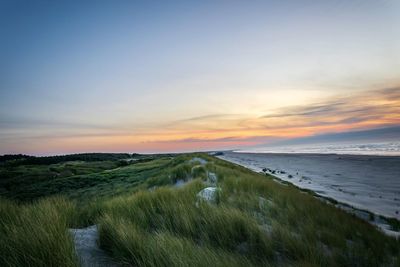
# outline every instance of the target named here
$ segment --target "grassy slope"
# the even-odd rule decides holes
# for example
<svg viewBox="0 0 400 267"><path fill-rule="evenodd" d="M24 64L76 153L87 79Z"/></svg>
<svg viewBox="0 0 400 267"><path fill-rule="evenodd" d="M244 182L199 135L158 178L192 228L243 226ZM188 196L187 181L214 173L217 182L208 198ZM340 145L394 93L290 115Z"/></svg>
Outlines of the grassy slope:
<svg viewBox="0 0 400 267"><path fill-rule="evenodd" d="M0 200L0 266L50 266L71 267L78 266L78 262L75 253L72 238L67 231L69 223L69 219L73 217L75 206L69 201L62 198L50 198L52 199L41 200L36 203L27 205L18 205L4 199Z"/></svg>
<svg viewBox="0 0 400 267"><path fill-rule="evenodd" d="M193 168L196 164L188 161L196 155L183 155L173 159L163 158L118 168L113 161L95 167L86 162L74 162L76 169L94 167L89 172L57 177L40 178L25 174L18 176L31 183L7 191L6 197L29 200L58 193L64 194L67 198L52 198L29 204L15 204L5 200L0 200L0 258L4 259L0 266L41 266L41 262L49 266L75 266L76 262L71 252L71 239L66 233L66 227L100 223L101 246L110 252L119 261L132 264L151 266L247 266L253 265L358 266L395 266L399 264L399 242L386 236L370 225L327 204L323 203L291 186L278 184L269 177L254 173L244 168L201 154L209 162L206 166ZM205 169L217 173L221 190L218 204L197 203L196 193L205 187ZM185 187L178 189L169 186L177 180L193 178ZM41 246L56 255L53 260L37 248ZM64 168L65 162L55 166L44 166L48 170L55 167ZM30 172L29 166L17 166ZM45 238L40 239L32 233L37 233ZM40 246L30 240L40 240ZM34 210L43 210L43 213L33 213ZM41 216L47 212L53 216ZM58 265L55 261L66 263Z"/></svg>
<svg viewBox="0 0 400 267"><path fill-rule="evenodd" d="M145 164L134 162L125 166L121 167L121 162L117 160L91 161L70 161L46 165L10 165L0 166L0 196L23 201L28 201L60 193L73 198L80 198L85 199L92 195L100 196L105 195L114 195L133 187L135 187L145 179L152 175L152 171L155 167L159 167L168 162L162 157L156 157L159 159Z"/></svg>
<svg viewBox="0 0 400 267"><path fill-rule="evenodd" d="M52 194L55 192L60 192L61 190L52 185L56 183L56 181L68 181L70 177L76 176L78 175L83 176L104 171L105 170L112 169L118 167L117 162L113 161L85 162L83 161L73 161L47 165L30 165L8 166L0 169L0 194L6 197L21 200L30 200Z"/></svg>
<svg viewBox="0 0 400 267"><path fill-rule="evenodd" d="M219 185L222 189L218 205L201 204L196 206L196 193L205 186L199 178L182 189L163 188L150 192L141 192L132 196L121 197L108 201L103 216L100 220L101 230L101 244L122 261L142 265L182 266L231 265L273 265L360 266L396 265L392 257L399 257L399 242L384 235L372 226L365 222L299 191L294 187L281 185L262 175L254 173L248 170L214 158L207 157L210 162L206 168L218 174ZM200 257L194 257L195 254L205 255ZM146 248L140 247L145 242Z"/></svg>

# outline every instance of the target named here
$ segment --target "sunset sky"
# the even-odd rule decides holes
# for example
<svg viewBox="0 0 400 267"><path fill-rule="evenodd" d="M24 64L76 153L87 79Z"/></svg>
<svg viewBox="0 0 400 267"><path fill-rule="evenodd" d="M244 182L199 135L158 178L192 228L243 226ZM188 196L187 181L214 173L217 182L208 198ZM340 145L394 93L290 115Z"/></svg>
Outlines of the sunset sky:
<svg viewBox="0 0 400 267"><path fill-rule="evenodd" d="M40 155L85 152L171 152L236 148L268 143L284 139L320 134L400 125L400 0L269 1L11 1L0 1L0 154L19 153Z"/></svg>

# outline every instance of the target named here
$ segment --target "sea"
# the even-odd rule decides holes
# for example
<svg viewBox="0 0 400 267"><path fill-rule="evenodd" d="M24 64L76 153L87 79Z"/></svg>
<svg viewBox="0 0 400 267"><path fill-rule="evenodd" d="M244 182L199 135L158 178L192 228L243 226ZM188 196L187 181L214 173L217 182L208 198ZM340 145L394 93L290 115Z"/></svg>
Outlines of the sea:
<svg viewBox="0 0 400 267"><path fill-rule="evenodd" d="M348 144L301 145L282 147L268 147L224 152L220 158L243 166L257 172L266 171L280 179L293 184L298 187L314 191L319 196L334 199L339 202L357 209L366 211L389 218L400 220L400 142L385 142L380 143Z"/></svg>
<svg viewBox="0 0 400 267"><path fill-rule="evenodd" d="M400 141L396 142L388 142L356 143L336 143L318 144L314 144L283 146L271 146L259 147L247 149L237 150L237 152L264 153L292 153L335 154L362 155L369 155L392 156L400 156Z"/></svg>

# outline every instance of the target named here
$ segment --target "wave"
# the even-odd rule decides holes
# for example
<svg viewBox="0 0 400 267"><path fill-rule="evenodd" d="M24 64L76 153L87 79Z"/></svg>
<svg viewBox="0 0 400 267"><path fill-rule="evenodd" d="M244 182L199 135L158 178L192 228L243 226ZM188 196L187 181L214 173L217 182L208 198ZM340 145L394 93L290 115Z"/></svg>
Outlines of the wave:
<svg viewBox="0 0 400 267"><path fill-rule="evenodd" d="M381 142L379 143L367 143L353 144L345 143L304 145L278 146L268 146L249 149L238 150L234 152L253 153L298 153L321 154L339 154L362 155L371 155L394 156L400 156L400 142Z"/></svg>

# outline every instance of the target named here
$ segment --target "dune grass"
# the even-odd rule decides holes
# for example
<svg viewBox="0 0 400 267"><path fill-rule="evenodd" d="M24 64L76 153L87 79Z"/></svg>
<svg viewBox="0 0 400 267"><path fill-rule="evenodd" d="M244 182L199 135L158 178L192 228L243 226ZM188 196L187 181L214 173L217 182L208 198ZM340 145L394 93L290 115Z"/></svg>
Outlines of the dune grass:
<svg viewBox="0 0 400 267"><path fill-rule="evenodd" d="M73 199L79 199L86 201L90 198L109 197L126 192L130 192L138 189L140 185L145 183L147 179L161 172L164 166L171 161L161 157L148 162L134 162L125 166L120 166L120 161L94 161L96 162L71 161L48 165L34 165L0 166L0 196L21 201L30 201L44 197L61 194Z"/></svg>
<svg viewBox="0 0 400 267"><path fill-rule="evenodd" d="M74 205L65 199L56 197L25 205L19 205L1 198L0 203L0 266L11 266L15 267L26 266L61 266L69 267L78 266L78 264L71 235L68 233L67 226L74 217Z"/></svg>
<svg viewBox="0 0 400 267"><path fill-rule="evenodd" d="M162 157L150 161L104 170L42 181L38 184L32 183L27 195L30 203L21 204L0 198L0 266L77 266L72 239L66 228L75 228L98 224L100 233L100 245L118 261L126 265L143 266L400 266L400 241L385 235L373 226L362 220L317 199L313 195L299 190L293 186L274 182L273 177L255 173L241 167L204 154L189 154L173 157ZM207 178L209 172L217 174L220 191L217 204L213 204L198 200L197 193L209 185ZM208 161L206 165L190 160L198 156ZM186 185L178 188L173 185L179 180L187 181ZM47 197L36 200L38 195ZM51 196L58 193L65 196Z"/></svg>
<svg viewBox="0 0 400 267"><path fill-rule="evenodd" d="M245 261L247 266L251 265L336 266L397 266L399 257L399 241L386 236L376 228L365 222L290 186L277 183L271 179L243 168L202 154L209 162L205 168L217 174L219 179L218 186L222 189L219 204L198 203L195 194L207 185L191 173L193 181L181 189L169 188L161 188L151 192L142 191L131 196L124 196L108 201L105 206L104 213L100 220L100 234L102 246L123 262L139 265L178 266L192 266L197 258L192 256L195 250L197 254L207 254L211 251L223 256L214 258L211 253L208 257L218 266L242 265ZM181 157L172 171L177 170L172 177L178 173L183 177L188 177L188 167L178 167L187 163L191 156ZM186 250L179 250L173 246L164 245L166 239L177 246L184 246ZM146 242L146 249L140 249L141 242ZM201 261L195 264L203 266Z"/></svg>
<svg viewBox="0 0 400 267"><path fill-rule="evenodd" d="M250 262L243 257L220 249L216 249L211 246L205 245L199 246L190 239L183 237L179 237L166 231L160 231L153 234L147 232L140 228L133 222L126 220L115 220L108 216L104 216L100 229L101 237L101 242L108 245L103 247L111 251L113 255L123 263L130 264L137 266L249 266Z"/></svg>

